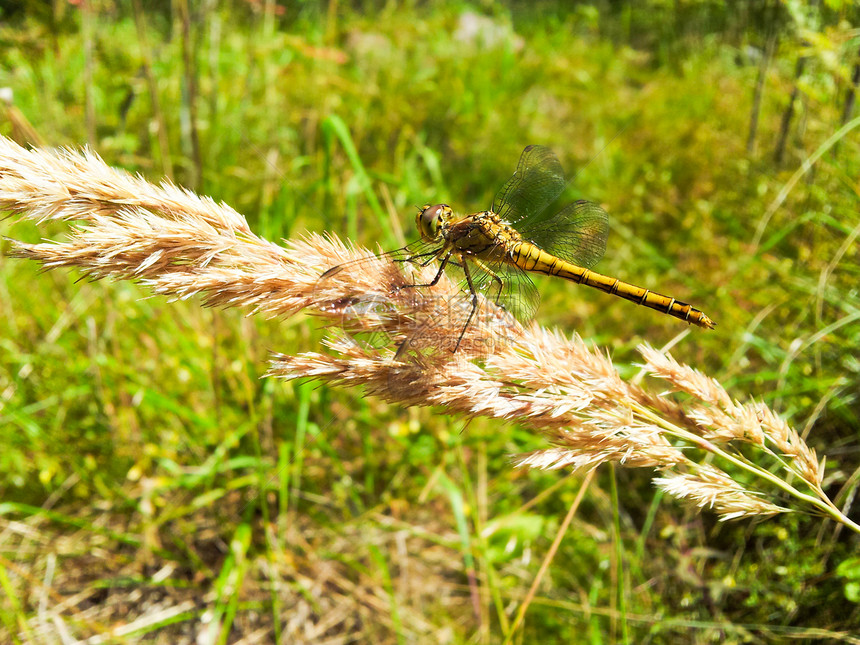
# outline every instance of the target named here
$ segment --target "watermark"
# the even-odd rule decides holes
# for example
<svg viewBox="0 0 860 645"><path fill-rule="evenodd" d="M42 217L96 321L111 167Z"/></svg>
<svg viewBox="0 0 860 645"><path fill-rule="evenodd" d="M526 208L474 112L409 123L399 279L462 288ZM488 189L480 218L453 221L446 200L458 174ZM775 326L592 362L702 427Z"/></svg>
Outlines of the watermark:
<svg viewBox="0 0 860 645"><path fill-rule="evenodd" d="M437 362L461 358L465 359L484 358L499 351L513 342L521 332L521 327L510 313L479 295L475 297L466 292L445 295L429 294L418 288L405 287L385 292L368 292L330 300L319 305L317 309L333 320L333 324L365 350L394 349L396 361Z"/></svg>

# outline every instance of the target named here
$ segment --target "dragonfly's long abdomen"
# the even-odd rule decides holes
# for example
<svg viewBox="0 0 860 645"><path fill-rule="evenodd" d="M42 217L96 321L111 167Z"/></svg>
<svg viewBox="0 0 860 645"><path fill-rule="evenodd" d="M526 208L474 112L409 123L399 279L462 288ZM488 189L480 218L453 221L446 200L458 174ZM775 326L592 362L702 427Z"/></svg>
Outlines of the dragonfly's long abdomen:
<svg viewBox="0 0 860 645"><path fill-rule="evenodd" d="M687 303L617 279L594 272L561 259L528 242L520 242L515 245L511 253L511 261L524 270L558 277L598 289L606 293L620 297L704 328L713 329L716 324L703 312Z"/></svg>

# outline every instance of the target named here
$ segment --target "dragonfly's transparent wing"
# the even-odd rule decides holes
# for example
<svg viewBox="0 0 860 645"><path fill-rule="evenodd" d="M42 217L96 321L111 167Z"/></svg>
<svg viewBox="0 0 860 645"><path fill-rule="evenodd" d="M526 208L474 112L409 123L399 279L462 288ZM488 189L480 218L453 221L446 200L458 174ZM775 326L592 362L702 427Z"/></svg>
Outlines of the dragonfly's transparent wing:
<svg viewBox="0 0 860 645"><path fill-rule="evenodd" d="M608 232L608 217L605 211L595 203L584 201L575 202L554 215L546 209L561 193L566 185L563 169L555 154L548 147L533 145L524 150L515 173L497 194L493 204L494 211L517 228L524 238L556 256L587 268L596 264L604 254Z"/></svg>
<svg viewBox="0 0 860 645"><path fill-rule="evenodd" d="M501 307L522 323L527 323L533 319L540 301L539 292L527 273L515 266L500 262L487 263L483 262L483 267L474 263L469 264L476 290L484 295L487 300ZM468 293L468 282L464 280L461 286Z"/></svg>
<svg viewBox="0 0 860 645"><path fill-rule="evenodd" d="M520 270L505 263L476 262L468 258L462 260L450 260L445 270L449 278L458 284L458 290L440 295L425 290L422 295L426 302L432 302L432 306L426 308L424 317L416 320L416 324L401 345L396 355L398 361L431 363L434 357L450 361L452 353L466 357L484 356L494 353L521 333L520 323L528 322L534 316L539 300L538 291L528 276Z"/></svg>
<svg viewBox="0 0 860 645"><path fill-rule="evenodd" d="M510 223L515 224L522 221L541 221L540 216L561 193L566 185L563 169L555 154L547 146L531 145L524 149L518 164L516 171L497 194L493 202L492 210Z"/></svg>
<svg viewBox="0 0 860 645"><path fill-rule="evenodd" d="M358 275L372 265L381 265L390 264L396 268L398 263L411 262L420 262L422 259L436 257L441 244L422 241L417 241L396 250L380 253L369 253L365 256L332 266L321 275L318 282L318 286L324 286L329 280L338 279L343 279L343 273Z"/></svg>
<svg viewBox="0 0 860 645"><path fill-rule="evenodd" d="M429 265L439 252L440 245L419 241L397 250L379 254L372 254L334 266L323 273L314 286L311 307L340 327L365 347L380 348L391 343L391 336L401 325L403 318L403 309L409 307L409 299L415 290L410 288L422 265ZM411 264L416 271L405 271L406 266Z"/></svg>
<svg viewBox="0 0 860 645"><path fill-rule="evenodd" d="M605 251L609 229L607 212L596 203L581 200L570 204L553 216L534 222L525 222L519 231L524 238L546 251L569 262L588 268L594 266L602 257Z"/></svg>

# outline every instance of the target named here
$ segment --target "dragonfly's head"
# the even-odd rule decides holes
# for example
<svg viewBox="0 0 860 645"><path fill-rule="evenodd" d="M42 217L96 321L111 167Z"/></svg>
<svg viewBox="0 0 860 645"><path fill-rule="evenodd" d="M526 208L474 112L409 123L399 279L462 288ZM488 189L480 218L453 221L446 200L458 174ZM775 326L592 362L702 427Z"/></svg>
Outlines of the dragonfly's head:
<svg viewBox="0 0 860 645"><path fill-rule="evenodd" d="M442 224L452 216L452 209L446 204L428 205L423 207L416 218L416 223L422 237L426 241L433 241L439 239Z"/></svg>

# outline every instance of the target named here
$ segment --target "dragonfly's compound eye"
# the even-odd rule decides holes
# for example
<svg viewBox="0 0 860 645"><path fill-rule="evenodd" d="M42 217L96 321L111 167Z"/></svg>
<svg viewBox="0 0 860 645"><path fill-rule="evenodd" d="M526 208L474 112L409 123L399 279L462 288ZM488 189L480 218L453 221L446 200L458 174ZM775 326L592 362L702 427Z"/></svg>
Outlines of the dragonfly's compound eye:
<svg viewBox="0 0 860 645"><path fill-rule="evenodd" d="M446 204L438 204L433 206L425 206L421 212L417 215L417 225L422 237L426 240L434 240L438 238L443 214L451 209Z"/></svg>

